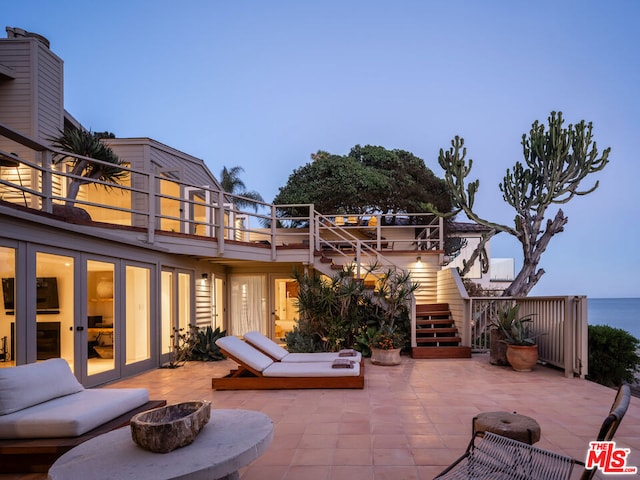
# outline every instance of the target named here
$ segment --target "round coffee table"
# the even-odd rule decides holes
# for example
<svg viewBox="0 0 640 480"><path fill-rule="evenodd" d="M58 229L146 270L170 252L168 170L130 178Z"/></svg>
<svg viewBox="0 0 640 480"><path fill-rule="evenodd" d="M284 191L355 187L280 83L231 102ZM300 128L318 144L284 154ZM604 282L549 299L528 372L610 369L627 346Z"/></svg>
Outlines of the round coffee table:
<svg viewBox="0 0 640 480"><path fill-rule="evenodd" d="M260 456L267 448L273 439L273 422L269 417L259 412L244 410L212 410L210 420L191 444L164 454L147 451L133 442L130 427L124 427L96 437L83 443L61 456L51 467L48 474L49 480L83 480L132 479L167 480L180 478L201 479L239 479L238 469L248 464Z"/></svg>
<svg viewBox="0 0 640 480"><path fill-rule="evenodd" d="M489 432L504 436L531 445L539 441L541 432L539 424L533 418L515 413L501 411L482 413L473 419L473 432Z"/></svg>

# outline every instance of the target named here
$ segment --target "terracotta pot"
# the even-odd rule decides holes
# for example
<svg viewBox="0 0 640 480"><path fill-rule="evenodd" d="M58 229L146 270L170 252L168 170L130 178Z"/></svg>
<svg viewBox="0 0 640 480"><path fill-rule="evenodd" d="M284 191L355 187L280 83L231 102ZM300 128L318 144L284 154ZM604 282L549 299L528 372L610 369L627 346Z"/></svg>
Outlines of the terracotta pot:
<svg viewBox="0 0 640 480"><path fill-rule="evenodd" d="M538 359L538 345L528 346L510 345L508 346L506 355L507 359L514 370L524 372L531 371L536 364Z"/></svg>
<svg viewBox="0 0 640 480"><path fill-rule="evenodd" d="M397 365L401 363L400 348L394 349L386 349L372 348L371 362L378 365L384 365L388 366Z"/></svg>

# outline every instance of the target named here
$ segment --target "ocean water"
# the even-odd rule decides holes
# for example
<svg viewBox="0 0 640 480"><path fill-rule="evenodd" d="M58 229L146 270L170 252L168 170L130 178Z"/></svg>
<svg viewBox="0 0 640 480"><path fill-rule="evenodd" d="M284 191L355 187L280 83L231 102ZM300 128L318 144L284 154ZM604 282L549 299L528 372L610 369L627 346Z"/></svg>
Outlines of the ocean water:
<svg viewBox="0 0 640 480"><path fill-rule="evenodd" d="M625 330L635 337L640 339L640 298L588 298L588 323L594 325L607 325Z"/></svg>

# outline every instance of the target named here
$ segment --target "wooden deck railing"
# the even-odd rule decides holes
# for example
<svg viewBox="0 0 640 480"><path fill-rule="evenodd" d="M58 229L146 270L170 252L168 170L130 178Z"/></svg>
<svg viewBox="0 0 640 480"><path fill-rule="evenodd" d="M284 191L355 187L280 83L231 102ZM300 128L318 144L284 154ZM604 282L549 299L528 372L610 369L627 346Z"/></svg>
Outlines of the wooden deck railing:
<svg viewBox="0 0 640 480"><path fill-rule="evenodd" d="M327 218L315 211L312 204L288 205L275 205L230 194L216 188L192 184L156 173L144 171L124 165L120 168L128 174L126 180L118 184L82 178L91 182L83 186L73 204L90 212L93 220L122 227L132 227L146 231L147 241L153 245L158 233L177 233L199 238L216 238L218 251L222 255L227 241L271 245L272 259L276 260L276 247L308 245L311 255L321 242L325 245L335 243L334 247L339 250L347 238L362 253L389 250L422 250L441 251L444 242L442 219L431 214L419 213L350 215L340 216L341 226L338 217ZM0 136L16 143L7 147L6 140L0 153L13 167L0 167L0 199L32 209L52 213L54 206L68 202L66 185L74 179L79 179L51 161L56 153L72 156L95 163L105 163L100 161L59 151L30 138L0 123ZM108 191L110 195L94 197L95 193ZM14 156L13 151L21 152Z"/></svg>
<svg viewBox="0 0 640 480"><path fill-rule="evenodd" d="M490 322L499 308L516 304L520 306L519 315L531 315L533 332L543 334L537 338L540 362L563 369L567 377L576 376L584 378L588 370L587 319L587 301L585 296L561 296L559 297L478 297L469 299L470 306L469 310L470 314L469 323L471 330L471 346L474 351L485 351L489 349L490 333Z"/></svg>
<svg viewBox="0 0 640 480"><path fill-rule="evenodd" d="M520 316L532 314L534 332L546 333L537 339L539 347L539 362L563 369L566 377L578 376L583 379L588 373L588 357L587 298L583 296L533 297L468 297L457 271L453 269L445 269L438 273L438 302L449 304L451 312L462 338L462 344L471 347L473 352L488 352L490 344L490 324L500 308L516 304L520 305Z"/></svg>

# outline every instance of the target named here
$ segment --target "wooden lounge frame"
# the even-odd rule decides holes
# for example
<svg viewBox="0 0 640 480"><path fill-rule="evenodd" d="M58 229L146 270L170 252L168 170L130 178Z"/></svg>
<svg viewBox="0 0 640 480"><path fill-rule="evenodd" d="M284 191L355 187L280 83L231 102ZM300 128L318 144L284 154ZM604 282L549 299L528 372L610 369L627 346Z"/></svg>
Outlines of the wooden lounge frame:
<svg viewBox="0 0 640 480"><path fill-rule="evenodd" d="M0 473L46 473L54 462L62 455L74 447L92 438L118 428L128 425L134 414L167 405L165 400L152 400L119 416L82 435L75 437L20 439L0 439ZM88 479L92 475L88 472Z"/></svg>
<svg viewBox="0 0 640 480"><path fill-rule="evenodd" d="M212 379L212 388L218 390L257 390L280 389L364 389L364 364L360 363L360 374L356 376L306 377L266 377L259 371L251 367L224 349L220 348L223 354L240 365L238 369L233 370L225 377Z"/></svg>

